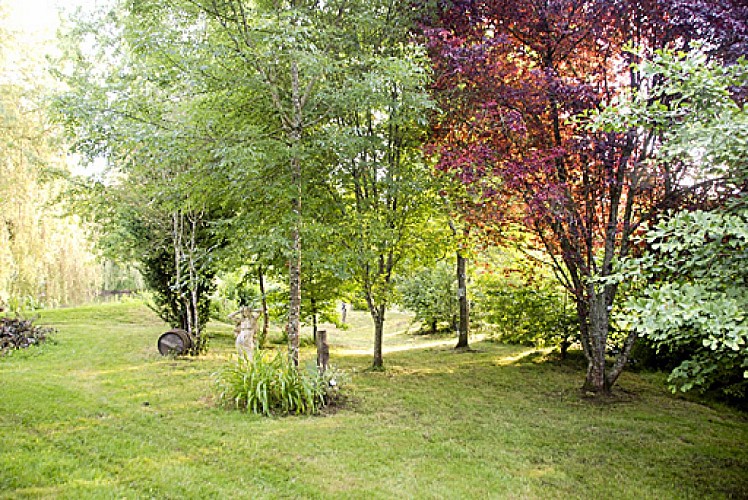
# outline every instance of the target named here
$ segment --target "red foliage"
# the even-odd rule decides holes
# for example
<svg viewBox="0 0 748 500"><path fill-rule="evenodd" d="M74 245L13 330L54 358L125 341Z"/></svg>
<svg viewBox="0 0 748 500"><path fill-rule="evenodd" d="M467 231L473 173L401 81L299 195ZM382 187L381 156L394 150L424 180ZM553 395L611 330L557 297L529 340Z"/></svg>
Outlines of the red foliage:
<svg viewBox="0 0 748 500"><path fill-rule="evenodd" d="M491 0L455 0L425 29L435 71L434 93L444 113L433 127L433 141L428 150L438 158L436 169L467 188L468 196L460 200L466 219L477 225L518 219L536 232L552 253L562 255L571 272L570 283L578 294L584 277L600 272L592 258L611 236L617 248L625 253L628 239L641 216L651 214L654 209L676 205L678 195L669 188L671 171L642 168L647 138L588 132L582 124L570 121L574 115L609 103L622 86L639 86L636 73L628 71L632 56L622 50L627 43L650 49L673 44L685 45L693 34L702 33L732 48L742 46L720 26L742 26L738 8L719 26L714 25L714 12L707 3L657 0Z"/></svg>
<svg viewBox="0 0 748 500"><path fill-rule="evenodd" d="M719 2L695 0L451 0L427 24L425 32L435 75L433 93L443 112L434 123L429 151L435 156L437 170L462 189L453 189L466 221L482 228L511 223L523 223L554 258L557 274L575 296L580 317L582 340L588 360L595 359L595 366L588 374L588 382L598 389L602 387L609 310L617 289L609 284L600 291L586 278L610 275L614 256L628 254L632 237L644 221L692 196L688 186L678 185L678 165L655 165L647 161L659 138L632 130L624 135L589 131L582 122L571 120L579 113L609 104L624 86L636 89L642 84L637 73L629 69L635 57L623 50L628 45L645 51L668 46L684 48L694 38L708 39L727 62L747 46L746 9L742 0ZM588 338L587 330L598 332Z"/></svg>

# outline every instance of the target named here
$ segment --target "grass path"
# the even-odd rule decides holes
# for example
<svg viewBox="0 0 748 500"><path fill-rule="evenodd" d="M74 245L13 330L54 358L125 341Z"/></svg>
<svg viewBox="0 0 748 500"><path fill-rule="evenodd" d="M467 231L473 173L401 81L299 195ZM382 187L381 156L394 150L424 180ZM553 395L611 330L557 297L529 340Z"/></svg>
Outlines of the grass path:
<svg viewBox="0 0 748 500"><path fill-rule="evenodd" d="M0 359L0 498L629 498L748 498L748 422L743 414L724 408L707 406L669 395L658 375L625 373L617 399L603 404L583 399L577 389L584 375L578 366L547 361L521 347L474 341L475 353L454 353L451 339L407 336L409 319L404 315L389 315L384 373L367 372L371 336L362 313L354 314L348 331L329 330L333 362L350 372L353 399L347 407L320 417L262 418L215 408L211 391L211 374L233 354L233 339L229 325L212 324L211 354L199 359L171 359L158 356L155 346L164 325L141 305L124 303L45 312L42 321L59 328L56 344ZM302 352L306 363L311 363L312 350Z"/></svg>

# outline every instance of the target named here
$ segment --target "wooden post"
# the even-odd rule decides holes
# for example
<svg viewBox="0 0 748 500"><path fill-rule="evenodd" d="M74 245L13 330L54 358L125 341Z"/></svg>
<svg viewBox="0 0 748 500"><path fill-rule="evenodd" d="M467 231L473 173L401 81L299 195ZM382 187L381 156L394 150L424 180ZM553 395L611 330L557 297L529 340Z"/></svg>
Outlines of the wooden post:
<svg viewBox="0 0 748 500"><path fill-rule="evenodd" d="M317 335L316 341L317 351L317 365L320 373L324 373L328 367L329 363L329 347L327 341L327 337L326 330L318 330Z"/></svg>

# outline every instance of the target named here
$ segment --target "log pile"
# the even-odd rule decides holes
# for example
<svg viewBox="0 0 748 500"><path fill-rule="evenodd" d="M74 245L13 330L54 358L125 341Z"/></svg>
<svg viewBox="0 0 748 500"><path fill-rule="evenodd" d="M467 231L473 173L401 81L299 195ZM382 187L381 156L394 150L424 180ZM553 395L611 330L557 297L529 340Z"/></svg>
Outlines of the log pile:
<svg viewBox="0 0 748 500"><path fill-rule="evenodd" d="M11 350L26 348L34 345L38 345L46 341L54 329L50 328L34 326L32 319L8 318L0 317L0 356L7 354Z"/></svg>

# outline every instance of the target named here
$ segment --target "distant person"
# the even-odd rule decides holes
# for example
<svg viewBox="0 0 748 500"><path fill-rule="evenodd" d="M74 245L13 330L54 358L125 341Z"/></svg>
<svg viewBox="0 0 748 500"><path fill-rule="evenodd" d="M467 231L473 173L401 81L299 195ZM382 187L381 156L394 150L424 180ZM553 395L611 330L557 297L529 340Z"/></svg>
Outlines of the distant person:
<svg viewBox="0 0 748 500"><path fill-rule="evenodd" d="M346 323L347 311L347 304L344 302L342 302L341 305L341 323L345 324Z"/></svg>

